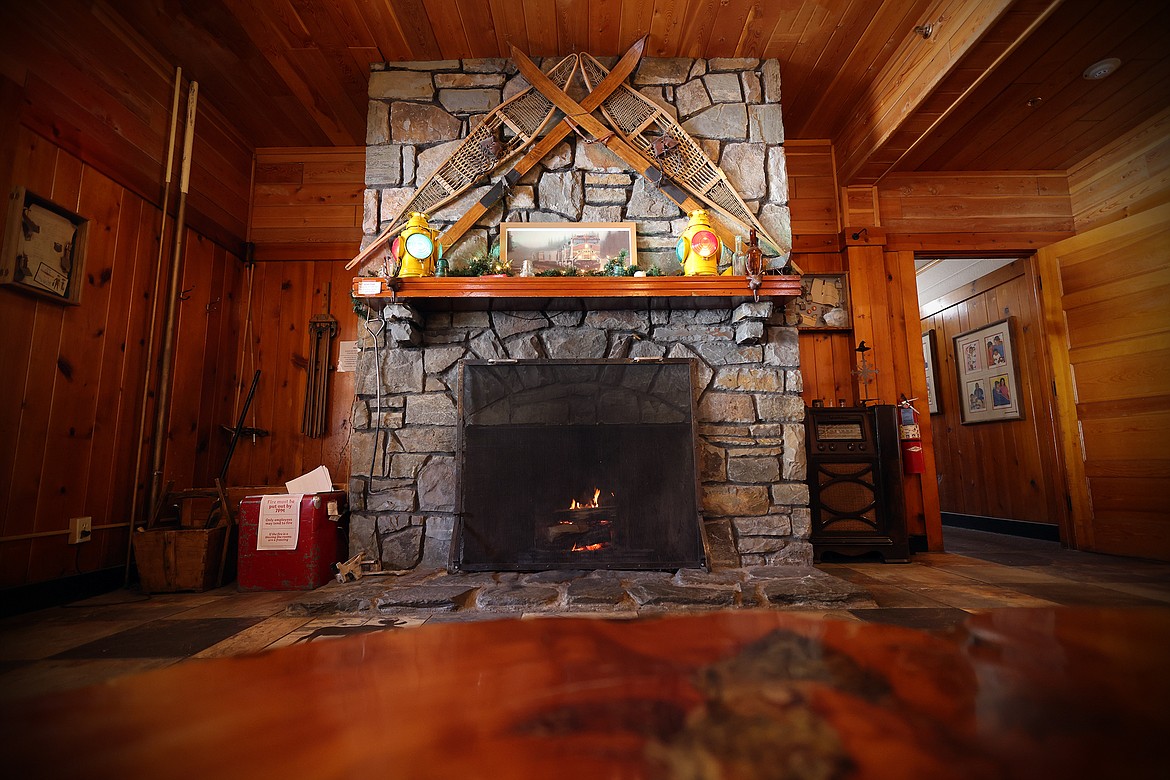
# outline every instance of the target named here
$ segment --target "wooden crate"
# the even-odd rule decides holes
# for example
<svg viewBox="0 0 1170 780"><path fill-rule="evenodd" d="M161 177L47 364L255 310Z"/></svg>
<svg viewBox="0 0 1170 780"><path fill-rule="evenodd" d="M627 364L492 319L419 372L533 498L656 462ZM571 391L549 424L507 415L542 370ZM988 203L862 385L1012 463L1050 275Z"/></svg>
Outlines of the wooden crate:
<svg viewBox="0 0 1170 780"><path fill-rule="evenodd" d="M153 529L135 533L133 543L134 553L142 587L145 592L203 591L217 587L223 547L228 538L228 526L222 525L209 529Z"/></svg>

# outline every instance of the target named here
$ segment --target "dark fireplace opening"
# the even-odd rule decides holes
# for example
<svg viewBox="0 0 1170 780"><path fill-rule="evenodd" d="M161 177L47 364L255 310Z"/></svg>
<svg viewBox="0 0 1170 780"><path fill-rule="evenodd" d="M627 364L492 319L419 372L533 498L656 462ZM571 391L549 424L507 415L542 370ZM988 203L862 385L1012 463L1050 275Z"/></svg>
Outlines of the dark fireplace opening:
<svg viewBox="0 0 1170 780"><path fill-rule="evenodd" d="M461 364L458 457L459 500L450 569L474 571L568 569L670 569L705 566L698 499L691 361L549 361L465 361Z"/></svg>

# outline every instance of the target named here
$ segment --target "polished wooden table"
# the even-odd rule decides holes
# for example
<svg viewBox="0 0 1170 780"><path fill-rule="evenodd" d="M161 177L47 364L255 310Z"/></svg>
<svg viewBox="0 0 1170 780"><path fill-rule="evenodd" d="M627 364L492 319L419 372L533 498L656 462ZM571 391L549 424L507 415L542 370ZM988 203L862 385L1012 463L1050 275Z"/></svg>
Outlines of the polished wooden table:
<svg viewBox="0 0 1170 780"><path fill-rule="evenodd" d="M770 611L742 611L628 621L561 618L448 624L319 641L252 656L194 661L84 689L6 704L0 719L0 761L9 777L239 778L651 778L877 777L962 778L1163 777L1163 740L1170 734L1170 610L1012 609L973 616L962 630L946 635Z"/></svg>

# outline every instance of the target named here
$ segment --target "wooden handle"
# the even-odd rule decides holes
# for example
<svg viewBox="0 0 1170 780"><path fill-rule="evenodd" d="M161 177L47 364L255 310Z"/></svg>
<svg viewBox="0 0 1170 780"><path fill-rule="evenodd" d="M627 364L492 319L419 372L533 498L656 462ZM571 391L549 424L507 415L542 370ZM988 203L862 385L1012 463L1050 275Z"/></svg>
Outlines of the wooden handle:
<svg viewBox="0 0 1170 780"><path fill-rule="evenodd" d="M192 81L190 87L187 112L181 175L180 180L180 190L183 195L188 193L191 159L198 94L198 82Z"/></svg>

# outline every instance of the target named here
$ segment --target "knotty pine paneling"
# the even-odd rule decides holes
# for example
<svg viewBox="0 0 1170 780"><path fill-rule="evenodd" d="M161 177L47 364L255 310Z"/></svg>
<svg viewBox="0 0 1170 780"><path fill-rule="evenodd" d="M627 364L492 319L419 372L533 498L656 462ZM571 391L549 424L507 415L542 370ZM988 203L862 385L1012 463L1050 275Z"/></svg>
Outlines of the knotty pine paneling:
<svg viewBox="0 0 1170 780"><path fill-rule="evenodd" d="M150 203L161 205L165 175L175 61L162 57L152 43L141 36L105 5L73 0L50 3L5 3L0 21L0 76L13 80L23 91L21 122ZM209 85L201 84L196 120L187 221L193 229L238 253L246 235L251 149L230 120L214 107L225 97ZM177 183L188 86L192 71L184 71L174 178ZM176 208L177 195L171 194L170 209Z"/></svg>
<svg viewBox="0 0 1170 780"><path fill-rule="evenodd" d="M886 177L877 185L881 225L889 234L989 233L1025 233L1060 232L1071 234L1073 227L1072 209L1067 178L1063 172L1005 172L1001 173L963 173L895 174Z"/></svg>
<svg viewBox="0 0 1170 780"><path fill-rule="evenodd" d="M1166 109L1127 136L1117 140L1099 154L1071 169L1068 174L1070 194L1075 228L1079 234L1170 201L1170 109Z"/></svg>
<svg viewBox="0 0 1170 780"><path fill-rule="evenodd" d="M146 370L146 354L161 284L157 271L161 212L155 207L88 164L27 128L17 127L3 156L14 160L3 189L20 184L92 219L80 305L62 306L0 286L0 364L6 367L4 402L0 409L0 543L0 588L29 584L122 565L126 560L128 527L137 488L148 470L149 446L144 451L137 481L134 476ZM224 412L213 389L223 379L216 366L234 366L239 340L208 341L211 334L223 334L239 260L207 238L190 229L185 235L185 263L175 366L176 400L166 451L166 476L179 487L210 485L211 467L222 459L223 445L216 431ZM69 517L92 516L93 540L78 546L66 545ZM15 114L7 114L0 122L15 122ZM173 232L173 222L166 233L168 248Z"/></svg>
<svg viewBox="0 0 1170 780"><path fill-rule="evenodd" d="M337 148L260 149L256 151L255 170L249 233L256 261L350 259L359 251L362 232L365 161L365 147Z"/></svg>
<svg viewBox="0 0 1170 780"><path fill-rule="evenodd" d="M352 309L350 291L353 273L344 269L345 261L259 262L240 276L239 328L242 344L236 375L241 379L241 404L256 370L262 371L246 425L267 430L270 436L240 440L228 474L232 485L277 485L324 464L328 467L335 483L345 485L349 474L350 415L354 396L352 373L331 372L329 382L329 420L326 436L313 440L299 433L306 388L309 318L325 311L327 283L330 287L329 310L338 322L339 331L333 342L330 365L336 366L340 341L358 339L359 319Z"/></svg>
<svg viewBox="0 0 1170 780"><path fill-rule="evenodd" d="M913 254L909 252L883 252L880 247L850 247L846 253L798 254L793 257L806 273L848 273L854 327L848 331L804 331L798 336L805 405L819 398L831 406L843 399L847 405L856 405L863 396L881 403L896 404L902 394L909 398L925 398L924 369L917 327L917 296L913 281ZM922 425L924 447L927 452L925 474L903 476L908 530L912 535L925 535L930 550L942 550L942 539L932 451L933 443L929 418ZM856 347L864 340L872 349L867 359L879 372L868 388L858 388L853 373L857 363ZM925 408L920 401L915 407Z"/></svg>
<svg viewBox="0 0 1170 780"><path fill-rule="evenodd" d="M789 203L794 247L796 251L835 251L839 248L838 235L841 229L839 192L835 175L832 145L827 141L802 141L788 140L785 144L785 159L788 178Z"/></svg>
<svg viewBox="0 0 1170 780"><path fill-rule="evenodd" d="M931 416L938 478L941 511L1059 525L1064 521L1066 509L1051 394L1051 376L1045 349L1043 318L1039 305L1035 274L1029 259L1020 259L974 282L972 289L922 304L921 330L935 330L937 355L936 375L941 412ZM1018 395L1024 415L1017 420L969 425L961 424L958 383L953 337L999 320L1009 315L1014 318L1013 335L1019 382Z"/></svg>

